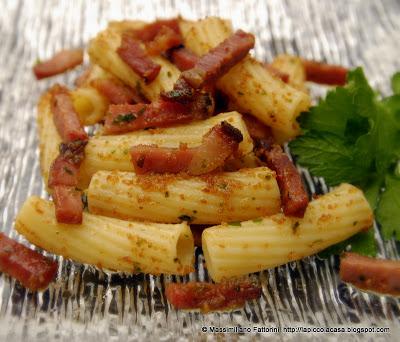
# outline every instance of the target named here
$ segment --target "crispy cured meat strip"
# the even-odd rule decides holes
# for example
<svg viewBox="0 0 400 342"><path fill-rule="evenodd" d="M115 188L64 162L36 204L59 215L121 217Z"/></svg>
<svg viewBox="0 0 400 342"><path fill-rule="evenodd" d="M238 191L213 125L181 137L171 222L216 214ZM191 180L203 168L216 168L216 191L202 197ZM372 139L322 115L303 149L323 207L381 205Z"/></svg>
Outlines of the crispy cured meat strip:
<svg viewBox="0 0 400 342"><path fill-rule="evenodd" d="M337 85L341 86L346 84L348 69L338 65L333 65L307 60L303 60L303 64L305 68L306 76L306 80L309 81L321 84L332 85Z"/></svg>
<svg viewBox="0 0 400 342"><path fill-rule="evenodd" d="M181 34L179 26L179 21L176 17L175 19L158 20L153 23L147 25L140 29L134 30L129 31L135 38L144 42L148 42L153 41L162 29L164 27L171 29L175 33L180 35Z"/></svg>
<svg viewBox="0 0 400 342"><path fill-rule="evenodd" d="M81 193L75 189L78 184L79 167L84 157L84 149L88 141L75 141L73 142L60 144L60 153L59 155L52 164L49 175L49 188L53 189L53 198L55 205L56 218L59 223L78 224L82 223L82 219L83 205L81 199Z"/></svg>
<svg viewBox="0 0 400 342"><path fill-rule="evenodd" d="M143 103L147 101L139 94L134 90L130 88L111 79L96 79L91 82L91 85L95 88L106 98L107 98L110 104L124 104Z"/></svg>
<svg viewBox="0 0 400 342"><path fill-rule="evenodd" d="M60 153L56 159L52 163L49 174L49 178L48 185L50 189L57 185L72 186L74 187L78 185L79 167L84 157L84 149L88 141L76 141L68 143L60 143Z"/></svg>
<svg viewBox="0 0 400 342"><path fill-rule="evenodd" d="M175 58L181 64L181 68L185 68L195 61L194 65L190 68L182 72L172 91L160 93L163 98L183 103L188 103L197 97L199 89L204 88L210 88L215 81L246 56L248 52L254 45L255 41L254 36L243 31L239 30L206 54L199 58L189 57L190 53L188 50L183 52L176 52L172 51L171 58Z"/></svg>
<svg viewBox="0 0 400 342"><path fill-rule="evenodd" d="M58 185L73 186L77 186L78 184L79 165L74 164L69 160L61 155L59 155L53 162L50 168L48 184L49 188L53 188Z"/></svg>
<svg viewBox="0 0 400 342"><path fill-rule="evenodd" d="M204 119L210 116L214 113L215 105L214 93L213 89L209 89L212 87L206 87L202 89L195 89L190 86L184 79L178 79L174 85L174 89L170 91L161 93L161 98L167 101L180 103L186 105L188 109L193 115L194 119Z"/></svg>
<svg viewBox="0 0 400 342"><path fill-rule="evenodd" d="M377 259L356 254L357 253L344 253L341 259L340 268L340 277L342 281L347 282L363 290L371 291L379 293L388 294L398 296L400 295L400 260L391 260Z"/></svg>
<svg viewBox="0 0 400 342"><path fill-rule="evenodd" d="M254 36L241 30L238 30L232 35L199 59L193 68L182 72L181 77L194 88L198 89L204 86L205 84L214 82L236 64L243 59L254 46L255 40Z"/></svg>
<svg viewBox="0 0 400 342"><path fill-rule="evenodd" d="M104 133L109 135L114 134L119 134L147 128L162 127L173 126L171 125L187 123L193 120L193 117L186 106L176 102L159 100L150 104L122 105L111 105L105 118Z"/></svg>
<svg viewBox="0 0 400 342"><path fill-rule="evenodd" d="M166 127L190 122L196 120L208 118L213 113L214 107L214 101L209 92L198 92L198 95L189 103L182 103L170 100L160 99L149 104L123 105L110 105L105 119L104 134L119 134L147 128Z"/></svg>
<svg viewBox="0 0 400 342"><path fill-rule="evenodd" d="M239 130L228 123L224 121L222 123L215 126L203 137L202 145L190 149L183 145L179 148L161 148L154 145L138 145L131 148L131 157L135 170L137 174L156 173L177 173L184 172L190 175L199 175L211 172L224 165L225 161L237 152L239 143L243 140L243 136Z"/></svg>
<svg viewBox="0 0 400 342"><path fill-rule="evenodd" d="M53 119L58 132L64 142L71 142L77 140L87 140L88 137L81 124L79 120L79 117L73 106L73 104L70 96L68 90L64 87L57 85L52 88L51 110L53 114Z"/></svg>
<svg viewBox="0 0 400 342"><path fill-rule="evenodd" d="M51 59L38 63L33 67L33 71L35 75L38 80L55 75L60 74L83 63L83 49L72 49L70 50L63 50L55 54Z"/></svg>
<svg viewBox="0 0 400 342"><path fill-rule="evenodd" d="M199 93L187 82L182 78L179 78L174 85L174 86L173 90L165 92L165 91L161 92L161 98L163 98L169 101L179 102L185 104L187 104L193 101L196 97L195 95Z"/></svg>
<svg viewBox="0 0 400 342"><path fill-rule="evenodd" d="M184 47L179 47L181 48L173 49L170 54L170 59L172 63L176 65L180 71L183 71L188 70L193 68L200 58L196 55L190 50Z"/></svg>
<svg viewBox="0 0 400 342"><path fill-rule="evenodd" d="M83 216L83 204L81 198L81 192L77 190L72 186L56 185L58 186L54 186L53 193L53 200L55 204L55 212L56 218L58 223L75 224L81 224Z"/></svg>
<svg viewBox="0 0 400 342"><path fill-rule="evenodd" d="M54 278L58 268L57 262L53 261L17 242L0 233L0 271L6 273L19 281L22 285L31 290L34 291L45 289Z"/></svg>
<svg viewBox="0 0 400 342"><path fill-rule="evenodd" d="M162 26L157 34L152 41L146 43L146 48L149 55L158 55L182 44L182 36L174 31L174 30L167 26Z"/></svg>
<svg viewBox="0 0 400 342"><path fill-rule="evenodd" d="M216 284L203 282L175 283L171 283L166 286L165 293L168 301L173 305L175 309L199 309L203 312L207 312L219 310L227 310L242 307L246 301L257 299L261 296L261 288L247 281L241 282L229 282Z"/></svg>
<svg viewBox="0 0 400 342"><path fill-rule="evenodd" d="M255 117L248 114L242 114L242 117L245 123L250 135L253 140L262 140L266 141L272 145L274 141L273 142L273 137L271 128L263 123Z"/></svg>
<svg viewBox="0 0 400 342"><path fill-rule="evenodd" d="M73 107L71 99L66 89L58 86L53 92L51 107L53 114L55 124L63 142L60 146L60 154L52 164L49 177L49 187L53 189L53 198L55 205L55 210L57 221L61 223L78 224L82 222L82 215L83 207L80 192L76 191L75 187L78 183L78 177L79 167L84 157L84 149L89 138L80 123L76 112Z"/></svg>
<svg viewBox="0 0 400 342"><path fill-rule="evenodd" d="M266 69L274 76L280 78L283 82L288 83L289 79L289 75L286 73L274 67L269 64L265 64Z"/></svg>
<svg viewBox="0 0 400 342"><path fill-rule="evenodd" d="M271 149L264 149L263 154L268 167L276 172L278 186L279 186L284 214L288 216L303 217L309 201L307 193L302 182L301 177L296 168L292 162L279 145L273 145Z"/></svg>
<svg viewBox="0 0 400 342"><path fill-rule="evenodd" d="M84 84L88 79L89 78L93 68L93 66L91 65L88 67L75 79L74 84L77 87L83 86Z"/></svg>
<svg viewBox="0 0 400 342"><path fill-rule="evenodd" d="M128 31L122 35L122 39L120 47L117 50L117 52L120 57L128 66L148 83L152 82L158 75L162 66L153 62L149 57L146 51L142 47L139 41L132 36Z"/></svg>

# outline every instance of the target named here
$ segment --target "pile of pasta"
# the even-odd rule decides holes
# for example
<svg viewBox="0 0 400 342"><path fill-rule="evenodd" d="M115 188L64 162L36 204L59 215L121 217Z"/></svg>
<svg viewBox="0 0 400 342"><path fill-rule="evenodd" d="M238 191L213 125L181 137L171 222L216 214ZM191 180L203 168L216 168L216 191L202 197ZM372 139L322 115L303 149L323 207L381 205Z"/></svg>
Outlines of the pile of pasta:
<svg viewBox="0 0 400 342"><path fill-rule="evenodd" d="M281 193L277 181L277 175L256 157L254 151L255 145L242 114L250 115L271 128L274 141L281 143L286 142L300 133L296 118L310 106L310 97L306 88L304 66L299 57L280 55L270 64L275 70L288 76L287 82L266 68L265 64L248 55L230 69L216 81L216 88L228 98L230 111L219 113L203 120L161 128L143 129L127 133L106 135L101 124L109 108L109 99L93 85L95 80L109 80L134 90L147 102L157 101L161 94L172 90L182 72L163 54L150 57L161 68L157 76L149 82L132 69L117 53L124 31L143 28L147 23L135 21L112 22L90 42L88 49L91 66L76 88L68 91L81 124L85 126L96 125L96 133L88 138L83 159L79 168L79 187L88 200L81 224L60 223L56 219L53 202L34 196L27 199L16 218L15 229L32 243L50 252L78 262L94 265L102 269L132 273L171 274L184 275L194 271L194 239L190 225L207 225L202 234L201 240L208 272L213 281L217 282L270 268L311 255L370 227L373 219L369 204L360 190L349 184L343 184L332 191L313 200L308 204L303 217L288 216L282 213ZM224 122L240 131L242 137L234 164L206 175L170 174L138 174L131 160L130 150L132 146L145 145L172 148L199 146L210 129ZM184 46L201 57L233 34L231 22L218 18L211 17L196 21L178 20ZM40 162L44 183L48 185L50 167L57 157L62 139L54 122L51 101L52 94L50 90L41 97L38 107L38 123L40 146Z"/></svg>

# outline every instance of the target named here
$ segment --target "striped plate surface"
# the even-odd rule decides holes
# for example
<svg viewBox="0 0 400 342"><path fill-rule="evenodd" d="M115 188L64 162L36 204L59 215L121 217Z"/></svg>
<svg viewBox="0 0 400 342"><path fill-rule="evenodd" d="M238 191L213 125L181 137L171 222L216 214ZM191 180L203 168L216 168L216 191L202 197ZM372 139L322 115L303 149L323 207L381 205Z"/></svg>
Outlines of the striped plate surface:
<svg viewBox="0 0 400 342"><path fill-rule="evenodd" d="M89 1L79 0L51 1L47 0L3 1L0 16L0 188L1 221L0 229L15 239L24 240L12 230L14 216L27 196L33 194L45 195L39 171L35 115L35 106L40 94L54 82L71 84L78 71L36 83L30 69L37 58L45 59L61 48L83 46L111 19L134 18L149 20L159 17L170 17L179 14L191 19L213 14L232 19L235 26L256 33L258 38L255 53L258 58L269 60L276 54L284 52L298 54L308 58L351 66L363 65L372 83L383 93L389 93L389 76L400 67L399 51L400 33L400 3L395 0L382 0L320 1L316 0L270 1L253 0L230 1L178 1L174 0L152 1ZM0 273L0 340L15 341L84 340L90 341L179 340L252 340L267 339L272 341L301 340L350 340L393 341L400 340L400 300L392 298L361 293L338 281L338 259L319 260L313 257L255 275L264 291L260 300L248 303L243 309L228 313L203 314L176 311L166 301L164 294L165 284L172 281L208 280L201 252L196 250L196 272L187 277L111 275L61 258L57 279L44 293L30 293L10 278ZM251 334L205 334L201 332L201 326L281 327L390 327L390 333L382 334L267 333ZM380 256L399 259L399 248L394 241L384 242L376 230ZM312 178L305 169L301 171L311 193L327 192L327 188L321 179ZM314 100L323 95L326 89L312 86Z"/></svg>

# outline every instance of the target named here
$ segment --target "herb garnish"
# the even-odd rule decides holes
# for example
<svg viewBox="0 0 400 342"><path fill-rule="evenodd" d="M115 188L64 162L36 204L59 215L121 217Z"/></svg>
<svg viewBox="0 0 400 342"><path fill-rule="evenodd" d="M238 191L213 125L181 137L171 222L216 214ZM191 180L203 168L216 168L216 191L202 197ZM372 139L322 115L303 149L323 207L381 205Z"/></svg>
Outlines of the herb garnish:
<svg viewBox="0 0 400 342"><path fill-rule="evenodd" d="M64 172L65 172L70 175L73 175L73 171L69 168L65 166L63 168Z"/></svg>
<svg viewBox="0 0 400 342"><path fill-rule="evenodd" d="M384 238L389 239L393 236L400 241L400 177L395 171L400 155L400 73L395 74L392 79L392 87L394 95L382 99L369 85L361 67L349 72L346 86L336 88L328 92L326 98L308 112L303 114L300 121L304 134L289 144L291 150L301 165L307 167L316 176L323 177L329 186L334 186L344 182L352 183L363 190L371 206L375 211L376 217L381 226ZM350 244L352 250L361 254L376 255L376 248L373 230L364 233L360 233L345 241L329 248L327 252L338 253Z"/></svg>
<svg viewBox="0 0 400 342"><path fill-rule="evenodd" d="M136 116L132 113L128 113L124 114L121 114L119 115L115 118L114 119L112 123L115 124L121 124L130 122L136 119Z"/></svg>
<svg viewBox="0 0 400 342"><path fill-rule="evenodd" d="M184 214L178 217L178 219L182 221L186 221L189 222L193 221L194 217L189 216L189 215Z"/></svg>

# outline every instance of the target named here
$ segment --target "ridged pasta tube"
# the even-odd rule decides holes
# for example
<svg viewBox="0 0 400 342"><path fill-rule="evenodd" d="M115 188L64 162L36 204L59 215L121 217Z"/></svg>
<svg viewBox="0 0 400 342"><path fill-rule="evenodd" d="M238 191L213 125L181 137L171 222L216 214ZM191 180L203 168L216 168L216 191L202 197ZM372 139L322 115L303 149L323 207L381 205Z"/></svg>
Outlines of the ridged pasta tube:
<svg viewBox="0 0 400 342"><path fill-rule="evenodd" d="M309 95L285 83L271 74L262 63L249 56L234 67L217 82L217 86L233 101L233 105L240 111L251 114L272 128L274 136L278 142L284 142L298 135L300 131L296 118L303 111L307 110L311 104ZM184 40L185 46L200 56L208 52L210 48L214 47L231 35L232 31L226 21L214 17L210 17L184 26Z"/></svg>
<svg viewBox="0 0 400 342"><path fill-rule="evenodd" d="M309 204L307 208L303 220L278 214L268 217L248 221L233 225L225 224L205 229L202 235L202 244L208 271L213 280L217 281L274 267L314 254L357 233L370 227L373 221L373 213L362 191L349 184L342 184L331 192L320 197Z"/></svg>
<svg viewBox="0 0 400 342"><path fill-rule="evenodd" d="M89 207L89 211L96 214L126 219L151 220L157 222L174 223L188 220L192 223L201 224L214 224L231 221L246 220L250 218L274 214L280 211L280 194L274 172L265 167L249 169L244 169L234 172L229 172L193 177L174 175L138 175L130 172L121 172L99 171L93 177L87 192Z"/></svg>
<svg viewBox="0 0 400 342"><path fill-rule="evenodd" d="M120 21L110 21L108 24L107 29L114 31L121 34L125 31L130 30L140 29L144 27L147 23L143 21L135 20L122 20Z"/></svg>
<svg viewBox="0 0 400 342"><path fill-rule="evenodd" d="M187 125L182 125L174 127L139 131L124 135L106 136L95 136L90 139L88 144L85 149L85 158L80 168L81 188L83 189L87 187L93 174L100 170L107 170L134 171L133 165L131 161L129 151L132 146L142 144L148 145L153 144L163 147L178 147L182 143L186 144L190 147L197 146L201 144L203 136L213 127L222 121L226 121L237 128L241 131L244 139L239 145L239 152L243 156L252 152L253 148L253 143L245 124L240 114L236 112L230 112L217 115L206 120L194 122Z"/></svg>
<svg viewBox="0 0 400 342"><path fill-rule="evenodd" d="M121 43L121 33L116 29L110 28L101 32L90 42L88 50L90 58L93 64L97 64L114 75L127 85L138 91L149 100L153 101L157 99L162 91L168 91L172 89L174 84L180 75L180 71L171 63L166 59L160 56L151 57L154 62L161 65L161 69L155 80L148 84L125 63L118 55L117 50Z"/></svg>
<svg viewBox="0 0 400 342"><path fill-rule="evenodd" d="M106 71L98 65L92 65L83 84L70 92L74 107L79 116L80 120L83 125L92 125L103 119L108 107L109 103L108 99L104 96L95 88L91 85L91 81L98 79L116 79L113 75Z"/></svg>
<svg viewBox="0 0 400 342"><path fill-rule="evenodd" d="M51 93L47 91L40 99L38 105L37 121L39 137L40 165L41 172L44 182L47 188L50 166L59 153L59 145L62 140L54 123L50 105L51 97Z"/></svg>
<svg viewBox="0 0 400 342"><path fill-rule="evenodd" d="M147 222L131 222L85 213L83 215L83 223L79 225L63 224L57 222L54 213L54 206L52 202L34 196L27 199L16 218L15 227L18 232L23 235L32 243L52 253L61 255L72 260L97 266L102 269L106 269L131 273L141 272L155 274L165 273L170 274L186 274L193 271L194 248L193 237L189 227L186 223L174 224L159 224Z"/></svg>
<svg viewBox="0 0 400 342"><path fill-rule="evenodd" d="M306 83L306 78L305 69L302 61L299 57L292 55L283 54L275 57L270 65L276 69L285 73L289 76L288 83L297 89L303 91L307 92Z"/></svg>

